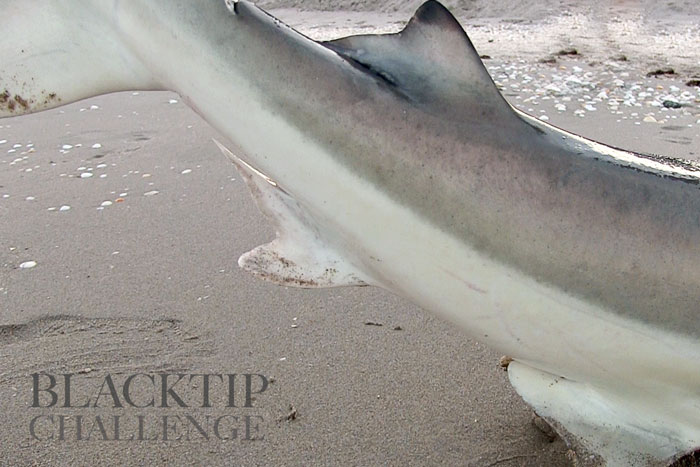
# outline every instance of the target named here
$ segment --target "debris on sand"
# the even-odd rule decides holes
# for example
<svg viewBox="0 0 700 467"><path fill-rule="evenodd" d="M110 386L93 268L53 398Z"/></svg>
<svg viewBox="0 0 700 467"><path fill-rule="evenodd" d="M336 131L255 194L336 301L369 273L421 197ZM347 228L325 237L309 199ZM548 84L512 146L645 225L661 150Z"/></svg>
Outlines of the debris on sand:
<svg viewBox="0 0 700 467"><path fill-rule="evenodd" d="M694 78L684 83L687 85L685 86L694 87L700 87L700 78Z"/></svg>
<svg viewBox="0 0 700 467"><path fill-rule="evenodd" d="M278 421L281 422L286 420L287 421L291 421L296 420L298 414L297 410L294 406L290 404L288 414L279 418Z"/></svg>
<svg viewBox="0 0 700 467"><path fill-rule="evenodd" d="M513 360L513 358L508 356L502 356L499 361L499 364L501 368L507 369L510 364Z"/></svg>
<svg viewBox="0 0 700 467"><path fill-rule="evenodd" d="M292 421L296 419L298 414L297 410L291 405L290 406L290 411L288 415L286 417L287 421Z"/></svg>
<svg viewBox="0 0 700 467"><path fill-rule="evenodd" d="M683 105L680 103L670 100L664 100L662 104L665 108L670 108L677 109L682 107Z"/></svg>
<svg viewBox="0 0 700 467"><path fill-rule="evenodd" d="M366 321L364 324L368 326L375 326L380 327L384 325L381 323L369 321Z"/></svg>
<svg viewBox="0 0 700 467"><path fill-rule="evenodd" d="M561 56L570 56L579 55L579 53L576 48L571 47L560 50L554 55Z"/></svg>
<svg viewBox="0 0 700 467"><path fill-rule="evenodd" d="M666 68L661 68L647 73L647 77L653 77L667 75L675 75L675 73L674 69L669 67L664 67Z"/></svg>

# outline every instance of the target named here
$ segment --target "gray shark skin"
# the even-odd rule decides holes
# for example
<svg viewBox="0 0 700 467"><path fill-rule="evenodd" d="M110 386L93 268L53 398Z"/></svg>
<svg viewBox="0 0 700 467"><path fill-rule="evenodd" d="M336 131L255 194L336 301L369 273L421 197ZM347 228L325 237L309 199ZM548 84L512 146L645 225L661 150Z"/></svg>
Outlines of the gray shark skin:
<svg viewBox="0 0 700 467"><path fill-rule="evenodd" d="M169 89L178 92L187 103L230 140L222 149L242 171L262 211L278 226L279 238L242 256L238 263L253 273L277 283L307 287L369 284L384 287L462 326L471 335L516 359L509 370L514 386L540 414L558 422L587 448L601 453L609 465L635 465L642 459L656 462L700 445L700 169L688 162L626 152L581 138L514 110L498 92L462 27L438 1L425 2L401 33L350 37L321 44L310 40L246 1L169 2L84 0L20 8L0 0L5 15L0 21L9 38L0 47L0 118L54 107L85 97L124 89ZM31 13L41 17L42 29L25 27ZM65 40L70 32L85 40Z"/></svg>

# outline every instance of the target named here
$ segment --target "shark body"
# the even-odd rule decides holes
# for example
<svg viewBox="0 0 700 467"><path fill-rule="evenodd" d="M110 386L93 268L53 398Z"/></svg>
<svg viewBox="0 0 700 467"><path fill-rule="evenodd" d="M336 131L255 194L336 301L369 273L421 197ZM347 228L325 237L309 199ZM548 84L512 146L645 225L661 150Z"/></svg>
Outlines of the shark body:
<svg viewBox="0 0 700 467"><path fill-rule="evenodd" d="M568 133L514 110L500 95L459 23L436 1L427 1L400 34L349 37L326 43L312 41L245 1L170 2L87 0L22 4L2 0L4 38L0 46L0 117L41 110L102 93L131 89L172 89L228 139L221 149L238 165L262 211L276 224L279 238L240 257L239 264L256 275L281 284L308 287L375 285L388 289L461 326L471 336L514 358L508 372L515 389L541 414L613 466L661 461L700 444L700 169L690 163L629 153Z"/></svg>

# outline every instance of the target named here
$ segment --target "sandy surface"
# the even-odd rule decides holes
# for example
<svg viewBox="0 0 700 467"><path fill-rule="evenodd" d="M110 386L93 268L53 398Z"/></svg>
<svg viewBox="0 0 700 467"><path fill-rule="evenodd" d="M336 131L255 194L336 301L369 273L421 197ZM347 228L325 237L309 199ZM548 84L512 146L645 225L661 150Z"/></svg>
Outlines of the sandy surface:
<svg viewBox="0 0 700 467"><path fill-rule="evenodd" d="M0 121L0 423L0 465L134 465L147 463L181 465L494 465L505 466L570 465L563 441L551 441L531 424L532 413L509 386L497 354L407 302L376 289L297 290L261 283L237 269L237 256L273 237L234 169L211 143L216 133L172 93L142 93L103 96L39 114ZM480 53L492 56L486 66L509 100L523 110L576 133L627 149L700 160L700 88L685 86L700 64L697 19L691 13L692 2L671 4L680 11L666 17L623 1L607 12L577 10L563 2L552 2L550 14L537 16L488 10L478 21L470 9L457 10ZM110 397L102 395L97 408L32 407L32 377L34 372L73 373L74 404L96 396L109 373L119 389L127 376L138 373L260 373L271 381L267 390L255 396L252 407L227 407L219 386L214 383L212 408L114 408ZM378 13L276 11L281 18L317 38L398 28L408 17L403 8L387 8ZM187 415L201 421L226 415L258 417L257 440L246 440L242 421L236 439L224 441L191 432L189 440L163 441L159 419ZM83 415L91 440L77 441L70 428L66 440L33 440L29 432L30 420L40 416ZM113 426L105 422L107 442L95 424L96 416L106 421L119 414L124 438L135 435L138 415L146 419L145 437L159 436L160 440L113 441ZM176 386L188 405L201 404L202 378ZM131 395L139 402L161 397L160 388L139 383ZM647 73L665 65L675 67L676 76L646 77ZM565 47L576 47L580 55L550 58ZM40 438L49 436L47 419L40 419ZM664 108L664 101L678 102L681 108Z"/></svg>

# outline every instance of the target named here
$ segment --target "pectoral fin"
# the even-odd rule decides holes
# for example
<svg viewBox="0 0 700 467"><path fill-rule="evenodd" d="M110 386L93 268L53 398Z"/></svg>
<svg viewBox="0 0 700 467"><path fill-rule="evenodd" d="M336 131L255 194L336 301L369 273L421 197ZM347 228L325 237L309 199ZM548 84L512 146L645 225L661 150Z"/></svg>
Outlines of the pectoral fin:
<svg viewBox="0 0 700 467"><path fill-rule="evenodd" d="M260 246L242 255L237 263L245 270L261 278L281 285L307 288L349 286L361 286L368 285L361 272L336 252L323 238L320 231L312 218L305 213L299 203L280 187L277 183L236 156L219 142L214 140L218 147L236 166L247 185L258 207L275 225L277 232L277 238L271 242Z"/></svg>

